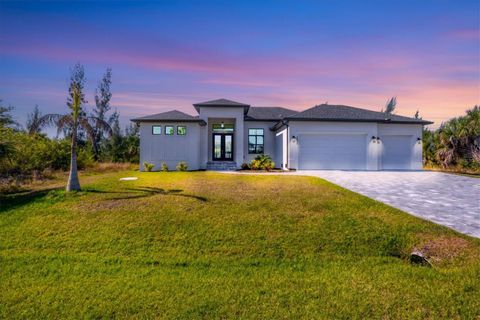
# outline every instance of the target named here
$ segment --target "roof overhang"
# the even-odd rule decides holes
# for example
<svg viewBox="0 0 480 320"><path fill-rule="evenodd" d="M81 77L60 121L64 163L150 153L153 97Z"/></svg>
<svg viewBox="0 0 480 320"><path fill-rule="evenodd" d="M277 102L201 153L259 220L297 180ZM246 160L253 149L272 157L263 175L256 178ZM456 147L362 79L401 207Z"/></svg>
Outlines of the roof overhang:
<svg viewBox="0 0 480 320"><path fill-rule="evenodd" d="M145 122L153 123L162 122L174 122L193 123L198 123L201 125L206 125L206 123L204 120L200 119L149 119L135 118L129 120L136 123Z"/></svg>
<svg viewBox="0 0 480 320"><path fill-rule="evenodd" d="M207 107L227 108L243 108L244 110L244 114L247 114L250 107L249 105L241 106L222 105L209 105L199 104L195 104L193 105L197 112L200 113L200 108Z"/></svg>
<svg viewBox="0 0 480 320"><path fill-rule="evenodd" d="M219 99L215 100L205 102L192 104L198 113L200 113L200 108L205 107L210 107L231 108L243 108L244 110L244 114L247 114L250 107L250 105L237 102L225 99Z"/></svg>
<svg viewBox="0 0 480 320"><path fill-rule="evenodd" d="M428 125L433 124L433 122L424 120L420 121L397 120L385 119L386 120L372 119L341 119L337 118L333 119L319 118L290 118L288 117L284 120L293 121L299 121L322 122L351 122L374 123L379 123L402 124L407 124Z"/></svg>

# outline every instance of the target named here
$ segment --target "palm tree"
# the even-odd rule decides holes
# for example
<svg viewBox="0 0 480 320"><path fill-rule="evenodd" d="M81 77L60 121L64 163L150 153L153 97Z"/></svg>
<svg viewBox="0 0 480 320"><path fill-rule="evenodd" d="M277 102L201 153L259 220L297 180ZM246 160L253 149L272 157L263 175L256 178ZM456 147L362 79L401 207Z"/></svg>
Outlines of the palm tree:
<svg viewBox="0 0 480 320"><path fill-rule="evenodd" d="M29 135L39 134L42 130L42 126L39 122L42 116L42 114L40 110L39 109L38 105L35 105L35 107L32 113L28 115L27 123L26 124L26 128Z"/></svg>
<svg viewBox="0 0 480 320"><path fill-rule="evenodd" d="M387 101L385 108L386 109L381 111L387 115L392 115L396 107L397 101L396 97L392 97L391 99Z"/></svg>
<svg viewBox="0 0 480 320"><path fill-rule="evenodd" d="M94 130L91 123L95 123L100 128L110 134L111 134L111 129L108 123L94 116L86 116L86 114L82 108L82 89L78 82L72 82L71 87L71 103L70 105L71 113L66 115L56 114L48 114L40 118L38 122L39 126L46 124L56 126L59 132L67 128L71 136L71 156L70 171L68 181L66 188L67 192L80 190L80 185L78 177L77 164L77 137L79 129L83 129L87 134L87 135L91 141L94 136Z"/></svg>

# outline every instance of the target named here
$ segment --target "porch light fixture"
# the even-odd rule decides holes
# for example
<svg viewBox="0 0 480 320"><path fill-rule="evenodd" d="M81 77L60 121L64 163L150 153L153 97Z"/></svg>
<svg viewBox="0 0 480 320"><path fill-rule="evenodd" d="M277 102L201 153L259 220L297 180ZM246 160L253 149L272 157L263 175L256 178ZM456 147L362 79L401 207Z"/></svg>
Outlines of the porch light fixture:
<svg viewBox="0 0 480 320"><path fill-rule="evenodd" d="M291 138L292 143L296 143L297 141L297 137L296 136L292 136L292 140Z"/></svg>
<svg viewBox="0 0 480 320"><path fill-rule="evenodd" d="M380 138L375 136L372 136L371 139L373 142L374 143L380 143Z"/></svg>
<svg viewBox="0 0 480 320"><path fill-rule="evenodd" d="M419 143L419 145L422 141L423 140L419 137L417 137L417 143Z"/></svg>
<svg viewBox="0 0 480 320"><path fill-rule="evenodd" d="M222 120L221 124L221 128L224 128L224 122Z"/></svg>

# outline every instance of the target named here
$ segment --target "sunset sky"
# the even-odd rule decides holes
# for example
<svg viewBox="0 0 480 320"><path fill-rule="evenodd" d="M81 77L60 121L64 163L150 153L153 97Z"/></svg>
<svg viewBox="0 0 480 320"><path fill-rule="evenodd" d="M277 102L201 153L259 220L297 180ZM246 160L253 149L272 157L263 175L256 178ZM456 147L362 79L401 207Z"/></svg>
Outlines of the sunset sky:
<svg viewBox="0 0 480 320"><path fill-rule="evenodd" d="M87 80L86 92L89 108L94 104L94 90L107 66L113 69L112 106L120 112L123 125L129 118L176 109L195 115L192 103L219 98L226 98L258 106L283 106L300 110L322 103L350 105L380 111L389 97L398 96L397 114L412 116L418 108L424 119L435 121L437 126L446 119L463 114L465 110L480 102L480 1L415 1L247 1L91 2L0 2L0 97L4 104L14 106L16 119L23 124L36 103L44 113L67 113L66 103L69 70L77 61L85 65Z"/></svg>

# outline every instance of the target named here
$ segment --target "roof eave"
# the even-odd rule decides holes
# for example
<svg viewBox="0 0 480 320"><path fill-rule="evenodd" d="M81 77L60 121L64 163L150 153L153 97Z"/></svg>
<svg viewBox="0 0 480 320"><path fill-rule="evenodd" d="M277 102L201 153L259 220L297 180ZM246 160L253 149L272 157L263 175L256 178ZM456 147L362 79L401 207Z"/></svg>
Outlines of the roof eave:
<svg viewBox="0 0 480 320"><path fill-rule="evenodd" d="M133 118L135 119L130 119L130 121L135 122L190 122L194 123L196 122L201 123L205 123L205 121L201 119L151 119Z"/></svg>
<svg viewBox="0 0 480 320"><path fill-rule="evenodd" d="M244 119L244 121L259 121L272 122L276 122L284 120L282 119L263 119L251 118L247 118L249 119Z"/></svg>
<svg viewBox="0 0 480 320"><path fill-rule="evenodd" d="M334 119L318 118L298 118L286 117L285 120L292 121L311 121L334 122L366 122L385 123L408 124L415 124L428 125L433 124L433 122L424 120L420 121L397 120L387 120L365 119L342 119L338 118Z"/></svg>
<svg viewBox="0 0 480 320"><path fill-rule="evenodd" d="M249 110L250 106L251 105L227 105L209 104L193 104L194 107L198 114L199 112L200 114L200 108L203 107L210 107L229 108L243 108L244 110L244 114L247 114Z"/></svg>

